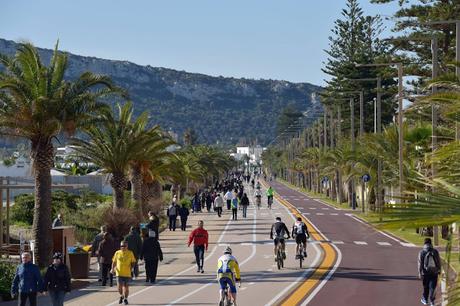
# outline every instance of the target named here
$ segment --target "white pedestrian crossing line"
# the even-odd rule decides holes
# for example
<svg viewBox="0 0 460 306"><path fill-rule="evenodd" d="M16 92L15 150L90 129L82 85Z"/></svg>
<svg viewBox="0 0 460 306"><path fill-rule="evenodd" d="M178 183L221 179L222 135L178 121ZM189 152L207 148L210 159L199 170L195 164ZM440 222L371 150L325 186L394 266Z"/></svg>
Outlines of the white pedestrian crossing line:
<svg viewBox="0 0 460 306"><path fill-rule="evenodd" d="M387 242L378 242L376 243L382 246L391 246L391 243Z"/></svg>
<svg viewBox="0 0 460 306"><path fill-rule="evenodd" d="M324 213L316 213L316 215L324 215Z"/></svg>
<svg viewBox="0 0 460 306"><path fill-rule="evenodd" d="M366 245L369 243L362 241L354 241L355 244L360 245Z"/></svg>

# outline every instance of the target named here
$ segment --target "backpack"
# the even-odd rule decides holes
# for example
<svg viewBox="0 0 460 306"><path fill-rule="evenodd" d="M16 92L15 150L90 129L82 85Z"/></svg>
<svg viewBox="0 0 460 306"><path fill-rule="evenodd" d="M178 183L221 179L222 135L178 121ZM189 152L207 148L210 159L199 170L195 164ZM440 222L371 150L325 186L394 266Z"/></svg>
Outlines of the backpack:
<svg viewBox="0 0 460 306"><path fill-rule="evenodd" d="M438 274L439 272L439 270L436 264L435 255L433 251L431 250L425 254L424 261L424 265L423 267L427 274Z"/></svg>
<svg viewBox="0 0 460 306"><path fill-rule="evenodd" d="M174 216L177 215L177 207L173 205L171 205L168 211L168 215L170 216Z"/></svg>
<svg viewBox="0 0 460 306"><path fill-rule="evenodd" d="M305 234L304 227L304 223L302 222L297 223L297 221L294 226L295 226L295 233L296 235Z"/></svg>

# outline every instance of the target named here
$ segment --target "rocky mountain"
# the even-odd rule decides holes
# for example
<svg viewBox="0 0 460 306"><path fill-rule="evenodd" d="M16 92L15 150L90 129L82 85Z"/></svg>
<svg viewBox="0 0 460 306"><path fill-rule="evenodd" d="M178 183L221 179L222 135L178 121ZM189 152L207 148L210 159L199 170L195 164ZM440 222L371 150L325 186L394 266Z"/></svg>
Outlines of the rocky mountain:
<svg viewBox="0 0 460 306"><path fill-rule="evenodd" d="M286 105L291 104L301 111L321 108L320 103L312 99L312 94L321 91L320 87L306 83L297 83L275 80L258 80L241 78L217 77L158 67L142 66L126 61L109 60L105 59L75 55L69 53L69 68L66 76L71 79L88 70L97 73L110 75L117 84L129 90L130 97L134 104L137 114L147 110L151 116L152 123L159 124L166 130L171 130L180 135L189 127L195 130L200 142L234 144L238 142L249 142L257 140L258 144L267 144L275 137L276 121L280 112ZM13 55L17 47L16 42L0 39L0 53ZM51 56L52 51L48 49L39 49L43 60L47 63Z"/></svg>

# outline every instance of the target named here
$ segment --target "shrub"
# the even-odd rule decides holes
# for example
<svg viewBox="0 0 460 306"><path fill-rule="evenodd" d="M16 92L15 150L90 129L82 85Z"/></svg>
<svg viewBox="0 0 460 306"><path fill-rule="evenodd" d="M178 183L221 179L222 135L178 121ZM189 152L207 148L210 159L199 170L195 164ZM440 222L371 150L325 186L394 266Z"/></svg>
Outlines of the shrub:
<svg viewBox="0 0 460 306"><path fill-rule="evenodd" d="M121 238L128 234L131 226L138 226L139 224L138 220L135 214L130 210L126 208L121 208L114 211L112 207L108 207L104 213L102 219L107 227L107 231L112 234L116 238Z"/></svg>
<svg viewBox="0 0 460 306"><path fill-rule="evenodd" d="M13 278L14 278L16 270L16 265L12 263L8 262L0 262L0 295L2 296L3 300L9 300L11 299L10 292Z"/></svg>
<svg viewBox="0 0 460 306"><path fill-rule="evenodd" d="M185 196L185 197L181 199L179 203L180 205L184 205L188 208L190 209L192 204L191 198L187 196Z"/></svg>
<svg viewBox="0 0 460 306"><path fill-rule="evenodd" d="M34 194L22 194L15 197L14 204L11 208L11 217L13 222L18 223L25 223L31 225L33 221L34 207ZM52 218L56 217L58 213L62 213L64 216L64 221L66 224L66 215L69 216L75 212L78 207L77 204L78 195L71 194L64 191L59 190L59 191L52 192Z"/></svg>

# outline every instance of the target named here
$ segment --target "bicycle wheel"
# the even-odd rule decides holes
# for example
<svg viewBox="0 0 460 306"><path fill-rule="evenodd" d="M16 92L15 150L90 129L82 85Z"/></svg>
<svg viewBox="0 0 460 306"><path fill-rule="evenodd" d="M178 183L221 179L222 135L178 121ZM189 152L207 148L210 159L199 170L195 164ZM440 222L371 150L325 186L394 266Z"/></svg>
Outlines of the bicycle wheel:
<svg viewBox="0 0 460 306"><path fill-rule="evenodd" d="M281 268L282 256L281 252L279 247L278 246L277 255L277 259L276 257L277 265L278 271Z"/></svg>
<svg viewBox="0 0 460 306"><path fill-rule="evenodd" d="M303 256L301 253L299 256L299 265L300 269L302 269L303 257Z"/></svg>

